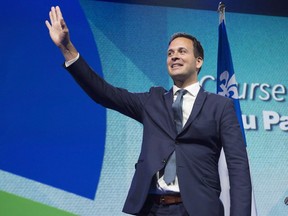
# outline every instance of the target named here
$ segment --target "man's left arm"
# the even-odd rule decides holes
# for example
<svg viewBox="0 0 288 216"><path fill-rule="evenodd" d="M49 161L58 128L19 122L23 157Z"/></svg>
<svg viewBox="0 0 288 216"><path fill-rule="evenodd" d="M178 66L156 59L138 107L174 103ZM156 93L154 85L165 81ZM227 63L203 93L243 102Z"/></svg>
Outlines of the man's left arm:
<svg viewBox="0 0 288 216"><path fill-rule="evenodd" d="M231 201L230 208L230 216L251 216L251 196L252 190L248 158L246 148L246 146L237 117L235 110L233 101L230 99L228 99L223 111L220 124L221 140L226 158L229 176L230 186L230 197Z"/></svg>

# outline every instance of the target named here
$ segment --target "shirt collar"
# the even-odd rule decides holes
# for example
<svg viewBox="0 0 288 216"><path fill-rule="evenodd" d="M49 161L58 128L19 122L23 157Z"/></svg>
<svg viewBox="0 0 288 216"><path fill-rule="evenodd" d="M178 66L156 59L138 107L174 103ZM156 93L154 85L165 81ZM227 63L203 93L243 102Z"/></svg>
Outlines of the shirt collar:
<svg viewBox="0 0 288 216"><path fill-rule="evenodd" d="M194 83L184 88L185 89L189 92L188 93L195 97L196 97L200 89L200 85L199 82L195 82L197 83ZM175 85L173 85L173 95L175 95L180 88Z"/></svg>

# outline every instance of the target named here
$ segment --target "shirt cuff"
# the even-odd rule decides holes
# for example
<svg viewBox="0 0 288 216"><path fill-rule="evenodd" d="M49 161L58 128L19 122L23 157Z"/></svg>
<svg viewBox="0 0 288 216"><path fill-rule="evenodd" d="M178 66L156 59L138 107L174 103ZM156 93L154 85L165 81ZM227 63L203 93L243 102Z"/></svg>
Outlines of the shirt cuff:
<svg viewBox="0 0 288 216"><path fill-rule="evenodd" d="M80 56L79 52L75 58L68 61L65 61L65 67L68 67L78 60Z"/></svg>

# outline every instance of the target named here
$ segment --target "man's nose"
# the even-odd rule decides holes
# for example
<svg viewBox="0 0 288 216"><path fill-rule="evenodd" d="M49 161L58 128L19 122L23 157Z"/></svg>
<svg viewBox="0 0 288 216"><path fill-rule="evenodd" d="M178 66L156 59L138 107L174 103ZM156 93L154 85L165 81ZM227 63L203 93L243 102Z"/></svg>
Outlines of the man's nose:
<svg viewBox="0 0 288 216"><path fill-rule="evenodd" d="M171 59L173 61L180 59L179 58L178 53L174 53L174 54Z"/></svg>

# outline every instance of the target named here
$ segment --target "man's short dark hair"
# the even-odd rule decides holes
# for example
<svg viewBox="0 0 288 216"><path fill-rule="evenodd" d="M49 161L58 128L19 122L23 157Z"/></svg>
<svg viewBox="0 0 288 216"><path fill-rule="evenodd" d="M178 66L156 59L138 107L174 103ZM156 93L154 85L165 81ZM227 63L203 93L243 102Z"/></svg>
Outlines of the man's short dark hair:
<svg viewBox="0 0 288 216"><path fill-rule="evenodd" d="M178 32L174 34L171 37L168 45L170 45L173 40L177 38L181 37L189 39L193 42L193 46L194 50L193 48L194 55L196 58L201 57L203 61L204 59L204 51L202 46L200 42L193 36L189 34L182 32ZM199 73L201 69L200 67L198 73Z"/></svg>
<svg viewBox="0 0 288 216"><path fill-rule="evenodd" d="M204 51L202 46L200 42L193 36L189 34L183 32L180 32L173 34L170 39L169 44L170 45L173 40L177 38L182 37L189 39L193 42L194 52L195 57L201 57L204 61Z"/></svg>

